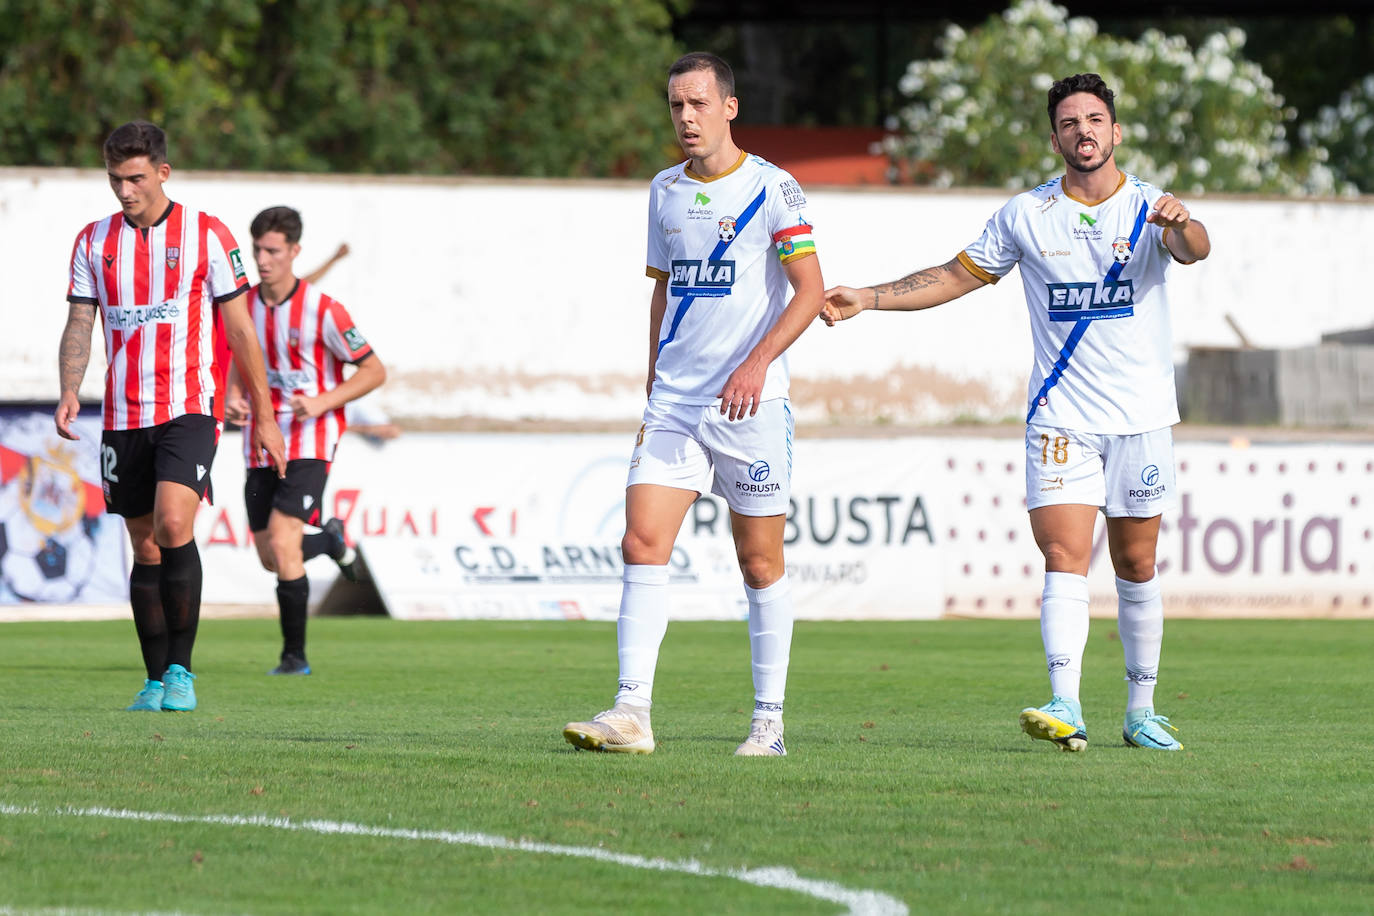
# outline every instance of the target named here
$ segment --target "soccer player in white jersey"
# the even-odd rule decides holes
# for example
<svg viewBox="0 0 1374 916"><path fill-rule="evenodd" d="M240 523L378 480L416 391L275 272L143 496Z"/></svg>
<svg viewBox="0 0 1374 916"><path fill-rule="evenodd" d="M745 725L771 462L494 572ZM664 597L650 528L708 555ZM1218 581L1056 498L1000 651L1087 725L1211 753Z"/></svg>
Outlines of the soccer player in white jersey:
<svg viewBox="0 0 1374 916"><path fill-rule="evenodd" d="M217 310L230 348L240 364L255 405L271 409L263 363L244 304L248 286L238 245L220 219L169 200L162 186L170 175L164 131L149 122L135 121L112 131L103 149L110 184L122 211L87 225L77 237L72 254L68 289L69 315L62 337L59 359L61 395L54 419L60 436L76 439L71 424L80 411L78 391L89 361L91 332L98 311L104 329L108 365L104 389L101 473L107 512L124 516L134 552L129 595L147 677L130 710L192 711L197 704L190 665L201 601L202 567L192 527L200 500L206 496L219 433L217 410L223 402L222 369L215 366ZM253 450L265 453L280 473L285 466L282 435L273 423L252 429Z"/></svg>
<svg viewBox="0 0 1374 916"><path fill-rule="evenodd" d="M823 319L830 325L868 309L912 311L936 306L999 279L1019 263L1034 338L1034 363L1028 391L1026 445L1027 504L1034 538L1046 561L1040 623L1053 695L1049 704L1020 713L1022 730L1073 752L1087 748L1079 689L1089 623L1087 575L1096 513L1104 511L1118 597L1118 625L1128 684L1123 738L1132 747L1181 750L1166 717L1155 714L1153 697L1162 645L1163 609L1154 563L1161 516L1176 500L1171 426L1179 420L1172 365L1170 319L1165 284L1170 262L1194 263L1210 253L1208 232L1176 197L1118 169L1113 152L1123 137L1115 118L1114 95L1097 74L1079 74L1053 83L1048 96L1052 149L1065 160L1066 174L1013 198L989 220L982 237L949 262L876 287L828 289Z"/></svg>
<svg viewBox="0 0 1374 916"><path fill-rule="evenodd" d="M687 510L708 487L729 504L732 532L747 594L755 703L749 735L735 753L756 756L785 755L782 714L794 616L783 558L784 523L789 503L792 433L785 351L819 313L823 303L823 281L800 186L787 173L734 145L729 125L739 111L731 68L715 55L692 52L669 68L668 101L677 139L689 159L656 175L650 191L647 274L655 280L650 306L646 411L629 463L622 600L618 622L619 680L613 707L587 722L568 723L562 734L578 748L646 754L654 749L650 710L655 669L668 618L669 557Z"/></svg>
<svg viewBox="0 0 1374 916"><path fill-rule="evenodd" d="M294 274L294 261L301 251L302 220L298 211L280 205L260 212L251 223L254 258L261 282L248 293L248 311L263 352L274 415L286 442L286 474L280 480L245 441L246 472L244 494L250 528L262 567L277 574L276 590L283 646L274 675L307 675L312 672L305 653L309 590L304 562L320 555L330 555L347 578L354 579L355 550L347 544L342 521L334 517L321 525L324 492L330 467L346 426L345 405L379 387L386 379L386 368L357 328L344 306ZM250 405L238 396L236 375L230 382L229 419L243 424L251 417ZM345 379L343 365L355 365L357 370ZM305 535L306 523L323 530Z"/></svg>

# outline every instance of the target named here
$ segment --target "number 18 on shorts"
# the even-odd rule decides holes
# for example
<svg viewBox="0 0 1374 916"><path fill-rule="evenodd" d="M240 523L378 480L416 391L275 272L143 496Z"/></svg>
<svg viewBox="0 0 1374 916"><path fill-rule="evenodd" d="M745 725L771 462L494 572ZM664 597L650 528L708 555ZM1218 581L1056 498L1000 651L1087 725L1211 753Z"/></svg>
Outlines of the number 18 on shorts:
<svg viewBox="0 0 1374 916"><path fill-rule="evenodd" d="M1077 504L1102 507L1108 517L1153 517L1172 510L1177 502L1172 435L1170 427L1131 435L1101 435L1031 424L1026 431L1026 489L1028 510L1050 505Z"/></svg>

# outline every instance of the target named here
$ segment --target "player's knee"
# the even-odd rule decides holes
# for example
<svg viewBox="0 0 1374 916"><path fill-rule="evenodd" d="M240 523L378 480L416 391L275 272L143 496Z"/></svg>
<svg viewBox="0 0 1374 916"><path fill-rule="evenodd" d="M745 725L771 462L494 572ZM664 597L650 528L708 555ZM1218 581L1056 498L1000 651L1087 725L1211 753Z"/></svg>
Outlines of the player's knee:
<svg viewBox="0 0 1374 916"><path fill-rule="evenodd" d="M631 565L666 565L671 554L672 542L664 544L654 537L633 529L627 529L621 544L623 563Z"/></svg>
<svg viewBox="0 0 1374 916"><path fill-rule="evenodd" d="M1047 569L1059 571L1086 568L1088 560L1081 552L1062 542L1050 541L1041 545L1042 553L1045 559Z"/></svg>
<svg viewBox="0 0 1374 916"><path fill-rule="evenodd" d="M1113 564L1116 575L1122 579L1133 582L1146 582L1155 576L1156 560L1153 552L1135 554L1129 554L1113 557Z"/></svg>
<svg viewBox="0 0 1374 916"><path fill-rule="evenodd" d="M781 564L772 557L764 554L750 555L740 554L738 558L741 572L746 585L751 588L760 589L768 587L781 578L782 574Z"/></svg>
<svg viewBox="0 0 1374 916"><path fill-rule="evenodd" d="M182 511L180 507L173 506L156 512L154 516L152 534L157 544L166 547L180 547L193 538L195 512L194 507L188 512Z"/></svg>

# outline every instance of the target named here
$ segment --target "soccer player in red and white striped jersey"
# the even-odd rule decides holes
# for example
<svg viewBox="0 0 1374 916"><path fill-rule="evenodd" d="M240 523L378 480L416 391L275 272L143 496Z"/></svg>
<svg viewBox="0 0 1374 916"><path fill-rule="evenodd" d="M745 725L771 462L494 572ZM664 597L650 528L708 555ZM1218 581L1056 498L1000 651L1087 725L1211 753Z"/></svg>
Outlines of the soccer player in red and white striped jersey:
<svg viewBox="0 0 1374 916"><path fill-rule="evenodd" d="M271 674L310 674L304 648L309 588L304 561L328 553L351 580L356 556L346 540L341 520L334 518L321 525L321 509L329 468L346 425L345 405L380 386L386 379L385 367L357 328L344 306L294 274L294 261L301 249L302 220L297 210L279 205L260 212L251 225L254 259L262 282L248 293L248 310L265 357L273 411L287 445L286 475L280 480L268 470L258 450L246 446L245 500L250 527L263 567L278 574L277 593L283 641L280 663ZM228 405L230 420L246 420L248 405L232 393ZM306 523L323 528L319 534L303 534ZM345 378L344 364L355 364L356 370Z"/></svg>
<svg viewBox="0 0 1374 916"><path fill-rule="evenodd" d="M247 285L239 249L228 229L217 218L169 200L162 186L170 175L164 131L149 122L135 121L115 129L103 149L110 184L122 211L87 225L78 235L72 252L68 291L69 313L59 356L61 395L54 419L60 436L76 439L70 425L80 411L78 391L89 361L91 333L97 313L104 328L108 366L104 390L101 471L107 511L124 516L135 556L130 579L131 606L148 676L130 710L191 710L196 704L190 667L200 608L202 572L192 527L199 501L206 496L218 435L215 407L224 397L217 384L215 312L218 308L230 350L239 360L255 404L270 406L265 374L245 305ZM285 466L281 433L273 423L254 430L255 447L265 450L279 469Z"/></svg>

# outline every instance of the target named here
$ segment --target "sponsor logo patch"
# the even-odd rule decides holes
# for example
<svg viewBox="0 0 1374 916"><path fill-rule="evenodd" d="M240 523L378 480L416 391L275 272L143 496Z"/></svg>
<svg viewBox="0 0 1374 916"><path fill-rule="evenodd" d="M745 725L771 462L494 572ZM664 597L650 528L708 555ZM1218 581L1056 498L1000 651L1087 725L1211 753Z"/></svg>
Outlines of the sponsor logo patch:
<svg viewBox="0 0 1374 916"><path fill-rule="evenodd" d="M1133 314L1134 282L1128 278L1124 280L1071 283L1047 283L1047 306L1051 321L1075 321L1081 318L1095 319L1128 317Z"/></svg>
<svg viewBox="0 0 1374 916"><path fill-rule="evenodd" d="M344 332L344 338L349 347L350 352L356 352L367 346L366 340L356 328L352 327Z"/></svg>
<svg viewBox="0 0 1374 916"><path fill-rule="evenodd" d="M161 303L143 306L123 307L111 307L105 309L104 318L106 326L121 331L135 330L149 323L169 324L177 321L182 313L179 303L175 300L168 300Z"/></svg>
<svg viewBox="0 0 1374 916"><path fill-rule="evenodd" d="M799 210L806 206L806 198L799 184L794 180L787 180L780 185L779 189L783 196L784 203L789 210Z"/></svg>
<svg viewBox="0 0 1374 916"><path fill-rule="evenodd" d="M239 248L234 248L227 254L233 271L235 279L242 279L246 278L246 272Z"/></svg>
<svg viewBox="0 0 1374 916"><path fill-rule="evenodd" d="M735 261L710 259L706 261L688 260L672 260L670 276L670 293L677 296L720 297L729 295L735 276Z"/></svg>

